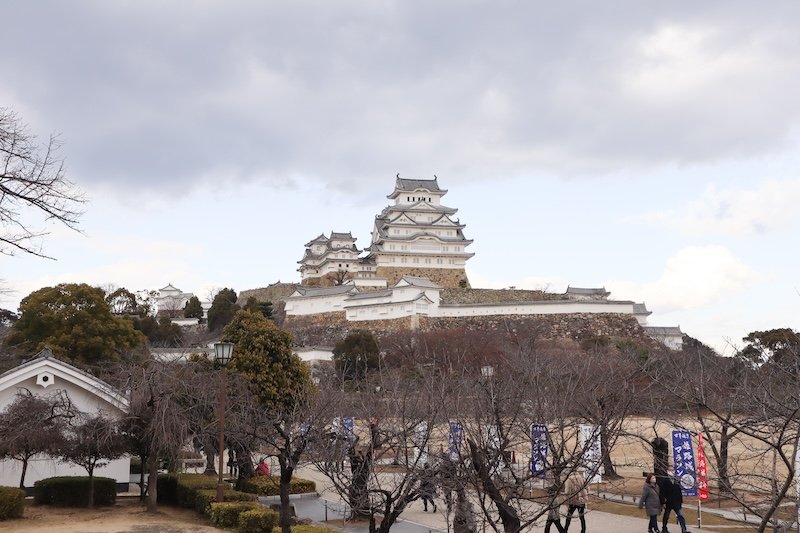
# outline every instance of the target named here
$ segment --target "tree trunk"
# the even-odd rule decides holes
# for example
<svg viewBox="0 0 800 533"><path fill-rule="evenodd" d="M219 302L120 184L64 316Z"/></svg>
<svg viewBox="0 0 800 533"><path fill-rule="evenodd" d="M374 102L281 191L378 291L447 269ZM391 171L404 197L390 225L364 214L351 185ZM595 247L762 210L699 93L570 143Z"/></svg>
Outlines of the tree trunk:
<svg viewBox="0 0 800 533"><path fill-rule="evenodd" d="M26 457L22 459L22 469L19 487L21 489L25 489L24 482L28 465L28 458Z"/></svg>
<svg viewBox="0 0 800 533"><path fill-rule="evenodd" d="M718 485L719 492L728 494L732 493L728 470L729 442L730 442L729 431L729 425L727 422L723 422L720 431L720 449L717 464L718 476L719 480Z"/></svg>
<svg viewBox="0 0 800 533"><path fill-rule="evenodd" d="M350 464L352 475L352 481L349 490L349 502L351 509L351 519L366 518L370 517L369 505L368 482L372 466L371 464L372 460L371 453L366 453L356 450L351 447L349 451Z"/></svg>
<svg viewBox="0 0 800 533"><path fill-rule="evenodd" d="M519 533L521 526L521 522L515 508L507 503L492 479L491 473L484 454L472 439L467 439L467 443L470 449L470 455L474 469L485 493L491 500L497 510L506 533Z"/></svg>
<svg viewBox="0 0 800 533"><path fill-rule="evenodd" d="M206 475L217 475L215 464L216 452L216 448L213 442L209 439L204 445L203 450L206 457L206 467L204 473Z"/></svg>
<svg viewBox="0 0 800 533"><path fill-rule="evenodd" d="M605 425L602 425L600 431L601 452L603 472L606 478L611 479L619 479L622 477L617 474L610 455L610 436Z"/></svg>
<svg viewBox="0 0 800 533"><path fill-rule="evenodd" d="M145 485L145 475L148 464L148 455L140 455L140 479L139 483L140 489L140 494L139 501L144 501L147 491Z"/></svg>
<svg viewBox="0 0 800 533"><path fill-rule="evenodd" d="M151 454L148 458L148 478L147 501L147 511L151 513L157 512L157 488L158 466L158 459L156 454Z"/></svg>
<svg viewBox="0 0 800 533"><path fill-rule="evenodd" d="M89 472L89 492L88 507L93 509L94 504L94 500L95 482L93 474L93 468L90 468L88 474Z"/></svg>
<svg viewBox="0 0 800 533"><path fill-rule="evenodd" d="M279 485L280 503L280 511L279 522L282 533L291 533L291 516L290 485L293 474L293 467L289 466L285 457L278 455L280 467L280 481Z"/></svg>

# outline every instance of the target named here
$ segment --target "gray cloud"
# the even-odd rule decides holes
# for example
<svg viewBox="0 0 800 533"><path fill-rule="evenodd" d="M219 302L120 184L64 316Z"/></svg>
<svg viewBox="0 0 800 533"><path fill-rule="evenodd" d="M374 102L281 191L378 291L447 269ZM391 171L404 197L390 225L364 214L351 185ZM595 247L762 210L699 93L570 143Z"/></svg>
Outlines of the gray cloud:
<svg viewBox="0 0 800 533"><path fill-rule="evenodd" d="M40 131L62 130L73 180L122 190L179 189L219 176L241 180L268 180L283 183L292 176L317 178L336 188L355 187L394 175L445 175L450 186L457 180L543 172L570 176L753 155L781 148L800 115L800 38L794 26L800 8L793 2L771 3L769 10L748 2L677 2L655 7L637 2L605 3L601 11L595 2L294 2L285 4L241 2L18 2L5 5L5 41L19 43L12 54L0 55L0 104L15 107Z"/></svg>

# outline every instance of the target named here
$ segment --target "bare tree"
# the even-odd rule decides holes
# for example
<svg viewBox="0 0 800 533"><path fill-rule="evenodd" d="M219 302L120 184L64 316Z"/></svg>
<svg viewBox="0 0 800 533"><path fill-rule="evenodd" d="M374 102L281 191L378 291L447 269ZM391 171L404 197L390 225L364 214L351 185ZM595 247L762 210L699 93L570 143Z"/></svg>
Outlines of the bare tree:
<svg viewBox="0 0 800 533"><path fill-rule="evenodd" d="M729 498L741 505L747 512L760 518L759 532L790 526L792 521L781 521L777 510L788 501L795 474L795 463L800 427L800 344L784 346L778 357L763 352L754 357L723 358L697 350L662 355L658 364L647 369L653 378L683 402L686 414L695 418L715 459L711 473L721 497Z"/></svg>
<svg viewBox="0 0 800 533"><path fill-rule="evenodd" d="M76 414L67 394L61 392L48 396L36 396L26 389L21 389L12 402L0 416L0 457L19 460L22 464L19 487L23 489L29 460L34 456L41 453L56 453L63 442L65 429L70 419Z"/></svg>
<svg viewBox="0 0 800 533"><path fill-rule="evenodd" d="M116 420L100 412L95 414L80 413L66 432L66 438L62 441L59 452L63 460L77 465L85 469L89 477L89 493L88 506L92 508L94 504L95 480L94 473L96 468L107 465L109 461L119 458L125 451L125 441Z"/></svg>
<svg viewBox="0 0 800 533"><path fill-rule="evenodd" d="M324 383L320 393L325 403L334 406L334 410L317 431L327 436L316 443L313 458L315 465L330 481L334 490L350 505L352 519L368 519L370 532L387 533L409 504L421 496L422 482L426 474L425 463L429 461L428 450L441 439L446 391L450 382L438 379L432 372L427 375L409 375L400 370L384 370L356 387L343 387L334 380ZM345 420L353 420L352 428L348 427Z"/></svg>
<svg viewBox="0 0 800 533"><path fill-rule="evenodd" d="M175 458L178 450L190 441L191 418L210 401L207 380L198 375L196 365L150 361L142 366L135 365L122 368L117 373L117 388L129 391L130 397L129 412L122 422L123 430L128 437L131 450L140 455L142 462L142 477L148 472L147 499L147 511L157 512L157 479L159 463L162 458Z"/></svg>
<svg viewBox="0 0 800 533"><path fill-rule="evenodd" d="M66 177L63 159L57 155L61 144L57 135L51 135L48 142L40 146L35 136L30 133L17 114L7 109L0 107L0 229L0 253L11 255L22 252L46 258L39 240L48 233L44 230L31 227L29 213L40 215L47 221L55 221L76 231L82 212L79 206L85 201L80 191Z"/></svg>

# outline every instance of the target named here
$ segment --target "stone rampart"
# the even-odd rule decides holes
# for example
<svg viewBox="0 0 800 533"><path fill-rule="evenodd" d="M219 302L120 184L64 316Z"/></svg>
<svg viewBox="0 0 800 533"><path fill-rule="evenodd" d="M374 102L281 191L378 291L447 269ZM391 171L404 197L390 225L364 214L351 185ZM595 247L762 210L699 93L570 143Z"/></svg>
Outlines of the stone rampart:
<svg viewBox="0 0 800 533"><path fill-rule="evenodd" d="M415 267L383 267L379 266L376 270L376 277L386 279L390 287L395 284L404 276L411 276L427 278L444 288L457 288L461 286L463 281L469 288L469 281L466 273L464 269L446 269Z"/></svg>
<svg viewBox="0 0 800 533"><path fill-rule="evenodd" d="M419 316L388 320L348 322L343 312L312 315L287 317L282 326L292 332L297 346L332 346L352 331L362 329L369 330L379 338L404 331L430 332L462 329L506 334L511 333L552 340L567 339L578 341L598 336L607 336L611 338L632 338L647 344L653 343L633 316L629 315L608 313L508 316L456 317L433 317Z"/></svg>

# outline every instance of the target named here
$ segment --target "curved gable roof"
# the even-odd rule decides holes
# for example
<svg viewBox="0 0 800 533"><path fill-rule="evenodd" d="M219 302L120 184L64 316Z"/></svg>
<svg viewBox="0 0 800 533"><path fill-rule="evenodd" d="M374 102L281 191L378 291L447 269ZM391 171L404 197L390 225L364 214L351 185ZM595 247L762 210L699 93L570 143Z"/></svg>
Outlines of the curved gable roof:
<svg viewBox="0 0 800 533"><path fill-rule="evenodd" d="M55 376L93 394L106 402L123 411L127 411L129 407L129 400L121 393L102 380L67 363L55 358L49 348L45 348L30 360L0 375L0 390L5 390L37 376L44 371L49 372Z"/></svg>

